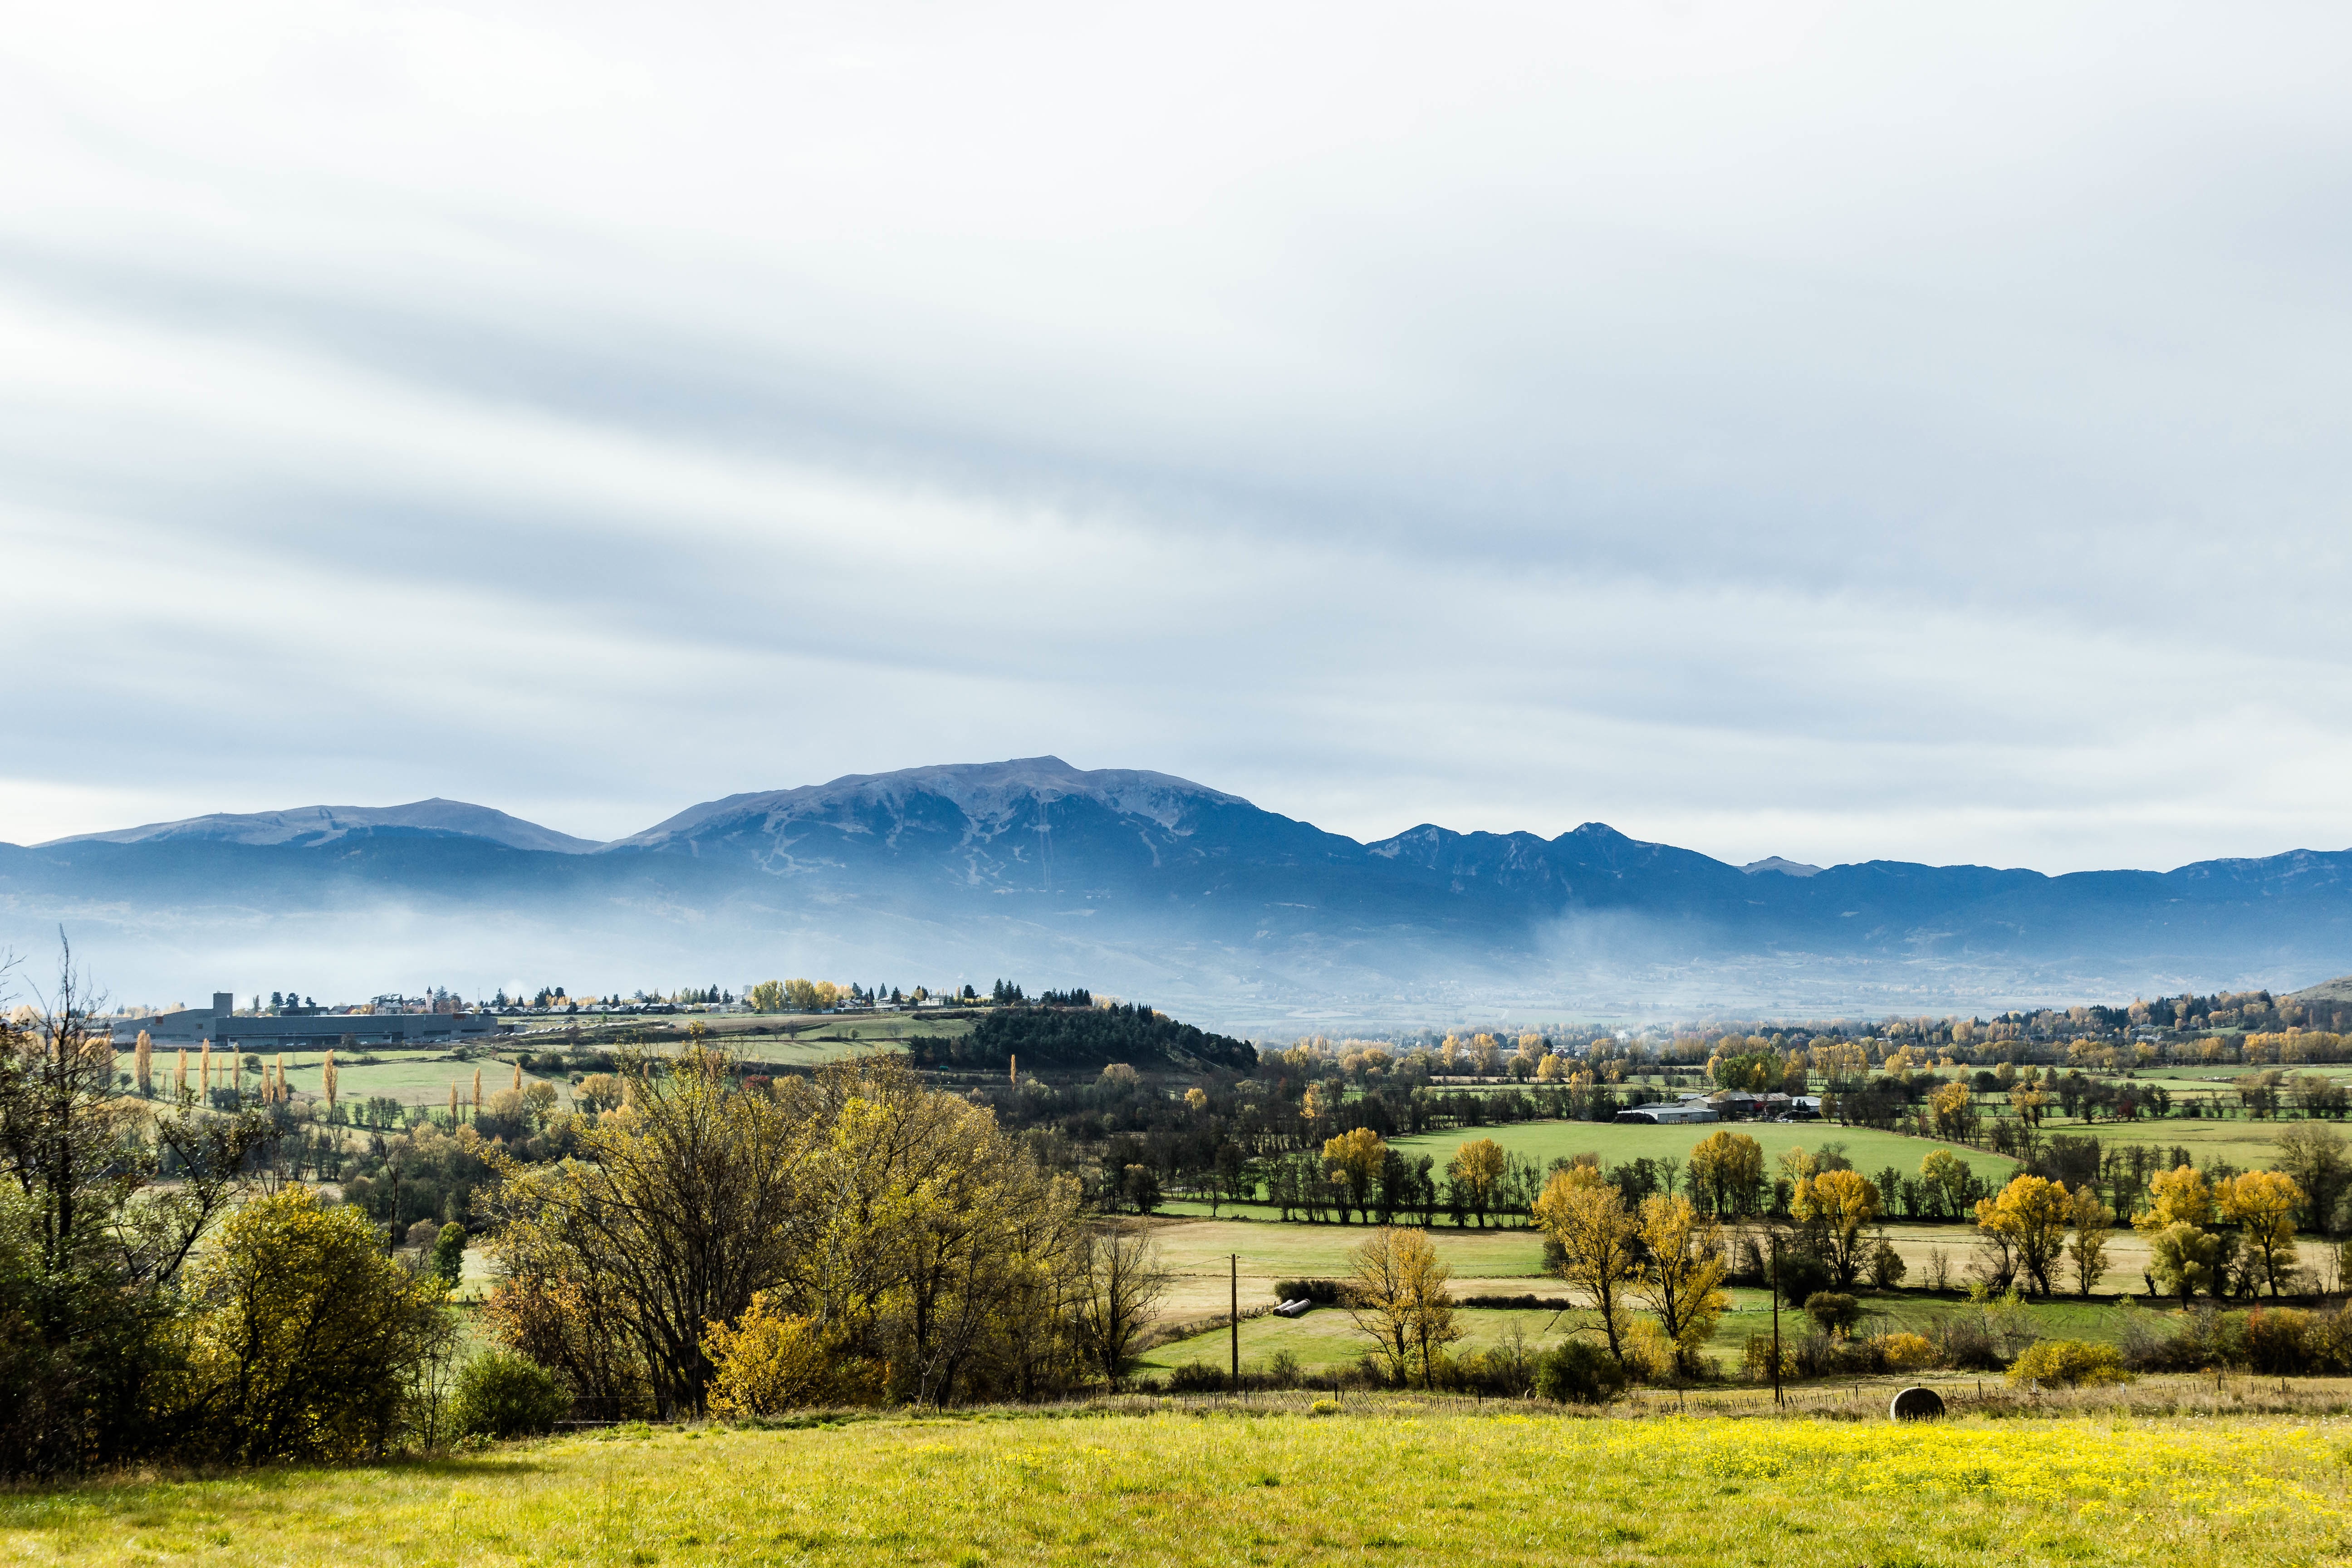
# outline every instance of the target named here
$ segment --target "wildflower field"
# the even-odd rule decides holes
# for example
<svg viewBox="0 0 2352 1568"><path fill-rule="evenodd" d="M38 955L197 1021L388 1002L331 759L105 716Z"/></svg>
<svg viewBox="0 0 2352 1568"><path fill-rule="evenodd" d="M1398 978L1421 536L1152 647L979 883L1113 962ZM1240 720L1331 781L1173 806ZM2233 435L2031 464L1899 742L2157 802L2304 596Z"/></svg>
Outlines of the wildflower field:
<svg viewBox="0 0 2352 1568"><path fill-rule="evenodd" d="M1927 1564L2033 1563L2308 1563L2352 1555L2345 1423L2323 1419L1960 1418L1923 1427L1860 1421L1482 1415L1400 1399L1332 1413L1295 1405L858 1420L793 1429L632 1428L446 1460L338 1469L276 1469L213 1479L140 1479L0 1494L0 1562L35 1563L1239 1563Z"/></svg>

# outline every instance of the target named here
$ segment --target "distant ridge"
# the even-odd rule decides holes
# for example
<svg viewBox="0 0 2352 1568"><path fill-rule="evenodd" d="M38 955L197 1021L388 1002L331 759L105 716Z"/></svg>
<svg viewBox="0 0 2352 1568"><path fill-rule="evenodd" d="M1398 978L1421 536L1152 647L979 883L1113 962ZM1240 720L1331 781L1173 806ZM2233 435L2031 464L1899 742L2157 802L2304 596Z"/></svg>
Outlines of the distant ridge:
<svg viewBox="0 0 2352 1568"><path fill-rule="evenodd" d="M516 848L572 854L589 853L602 847L595 841L574 837L491 808L438 797L390 807L317 805L251 814L218 814L51 840L41 847L84 843L130 844L194 840L255 845L319 846L332 843L357 832L389 827L452 834L488 840Z"/></svg>
<svg viewBox="0 0 2352 1568"><path fill-rule="evenodd" d="M703 802L630 837L600 845L461 801L211 816L0 850L0 946L26 954L53 944L60 923L121 994L158 998L299 981L307 993L383 989L392 967L414 983L632 989L654 982L735 984L798 973L874 984L1080 985L1143 1001L1218 1028L1290 1019L1332 1027L1515 1016L1902 1015L2304 984L2352 971L2352 851L2305 851L2147 870L2067 873L1879 860L1820 868L1774 857L1740 867L1589 821L1563 834L1457 832L1430 823L1366 844L1166 773L1076 767L1044 756L865 774Z"/></svg>

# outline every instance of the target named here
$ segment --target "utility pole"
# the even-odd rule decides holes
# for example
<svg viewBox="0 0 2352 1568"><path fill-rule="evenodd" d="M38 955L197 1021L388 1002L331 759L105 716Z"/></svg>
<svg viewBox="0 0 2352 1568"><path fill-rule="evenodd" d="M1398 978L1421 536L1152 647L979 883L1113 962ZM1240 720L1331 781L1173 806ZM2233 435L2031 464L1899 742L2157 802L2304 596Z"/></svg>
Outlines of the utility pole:
<svg viewBox="0 0 2352 1568"><path fill-rule="evenodd" d="M1237 1255L1229 1255L1230 1309L1229 1313L1231 1365L1229 1391L1237 1394L1239 1387Z"/></svg>
<svg viewBox="0 0 2352 1568"><path fill-rule="evenodd" d="M1775 1231L1771 1236L1771 1270L1769 1283L1771 1292L1773 1321L1772 1372L1776 1406L1783 1403L1781 1382L1781 1352L1780 1310L1780 1239Z"/></svg>

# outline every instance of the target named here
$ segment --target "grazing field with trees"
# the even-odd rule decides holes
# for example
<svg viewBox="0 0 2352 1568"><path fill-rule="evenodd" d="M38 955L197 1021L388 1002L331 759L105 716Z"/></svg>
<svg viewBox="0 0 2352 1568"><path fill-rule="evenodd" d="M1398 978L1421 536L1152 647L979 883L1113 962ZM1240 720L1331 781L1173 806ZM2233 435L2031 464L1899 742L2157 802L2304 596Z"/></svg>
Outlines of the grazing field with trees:
<svg viewBox="0 0 2352 1568"><path fill-rule="evenodd" d="M1223 1521L1185 1538L1265 1553L1347 1544L1293 1507L1328 1471L1443 1442L1480 1446L1445 1514L1410 1484L1324 1499L1372 1549L1472 1560L1532 1552L1698 1553L1832 1520L1843 1555L1893 1510L1957 1562L2024 1526L1974 1476L2039 1492L2049 1552L2127 1560L2145 1544L2085 1524L2110 1509L2165 1519L2165 1561L2223 1560L2244 1542L2213 1484L2334 1510L2340 1468L2310 1469L2297 1428L2208 1425L2200 1443L2244 1442L2192 1477L2137 1427L2136 1469L2085 1460L2051 1409L2251 1415L2250 1388L2299 1414L2341 1415L2351 1399L2352 1313L2341 1302L2352 1159L2330 1079L2242 1068L2317 1047L2163 1041L2183 1061L2143 1061L2137 1042L1925 1029L1322 1042L1258 1049L1107 998L998 987L886 1052L856 1052L871 1016L794 1014L814 984L776 982L745 1027L526 1036L432 1054L166 1058L100 1025L68 971L47 1006L12 1015L0 1065L0 1375L17 1395L0 1422L0 1469L48 1481L210 1465L278 1467L297 1544L311 1508L371 1532L352 1559L412 1538L411 1471L392 1464L361 1505L334 1501L342 1478L396 1458L538 1441L530 1464L449 1459L471 1504L442 1542L568 1561L627 1538L631 1555L837 1558L941 1551L931 1523L861 1526L863 1503L801 1519L812 1455L955 1497L952 1561L1090 1555L1156 1519ZM55 1488L12 1518L12 1545L121 1556L236 1510L199 1480ZM689 1451L779 1479L791 1515L713 1501L688 1523L642 1479ZM1912 1384L1940 1388L1959 1417L1935 1435L1801 1419L1864 1415ZM539 1479L602 1466L604 1525L554 1516ZM1608 1491L1526 1444L1563 1435L1633 1467ZM1863 1508L1879 1477L1934 1464L1947 1492ZM1521 1536L1471 1531L1453 1514L1508 1508ZM1168 1471L1199 1433L1222 1434L1225 1453ZM1552 1487L1539 1519L1519 1491L1539 1470Z"/></svg>

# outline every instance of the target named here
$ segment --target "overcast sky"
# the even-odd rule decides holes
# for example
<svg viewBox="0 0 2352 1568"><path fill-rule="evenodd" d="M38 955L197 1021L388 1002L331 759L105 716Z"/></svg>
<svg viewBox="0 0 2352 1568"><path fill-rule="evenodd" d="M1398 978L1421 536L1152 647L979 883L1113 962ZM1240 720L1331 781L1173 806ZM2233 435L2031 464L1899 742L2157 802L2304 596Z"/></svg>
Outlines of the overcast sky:
<svg viewBox="0 0 2352 1568"><path fill-rule="evenodd" d="M700 798L922 763L1036 754L1179 773L1364 838L1419 824L1557 833L1591 818L1730 859L1898 858L2079 869L2351 845L2352 100L2342 6L1086 5L106 5L19 7L0 40L0 652L9 670L0 838L17 842L215 810L463 797L598 838L636 830Z"/></svg>

